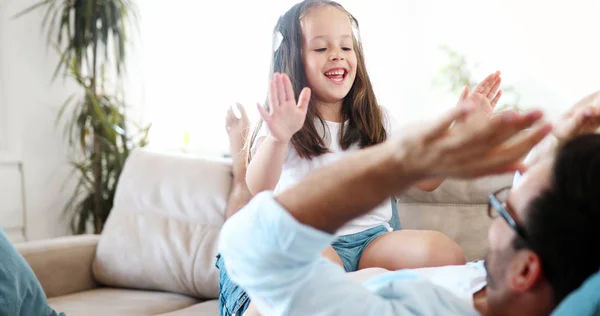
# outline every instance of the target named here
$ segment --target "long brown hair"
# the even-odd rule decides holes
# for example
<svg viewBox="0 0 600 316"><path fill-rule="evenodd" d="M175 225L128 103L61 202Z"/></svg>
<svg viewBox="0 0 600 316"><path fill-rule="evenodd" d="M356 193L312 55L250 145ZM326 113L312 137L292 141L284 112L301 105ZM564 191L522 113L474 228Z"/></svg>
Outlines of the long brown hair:
<svg viewBox="0 0 600 316"><path fill-rule="evenodd" d="M305 0L295 5L283 15L279 19L274 29L274 34L280 33L282 37L279 47L274 47L273 56L270 73L271 80L275 72L284 73L290 77L296 100L297 100L302 89L308 85L302 54L302 37L301 20L309 9L319 6L328 5L336 7L347 14L354 30L353 39L354 49L357 59L357 71L355 80L349 92L343 100L341 118L344 123L340 129L339 140L342 149L347 149L354 144L358 143L361 148L380 143L384 141L387 135L383 123L383 114L377 102L366 68L362 45L360 39L358 21L343 6L336 2L325 0ZM300 131L293 135L291 142L300 157L308 159L330 152L315 125L316 117L325 129L325 122L316 109L312 96L308 106L306 119ZM255 129L249 142L248 147L255 142L259 131L263 123L262 118ZM269 109L268 100L265 107ZM274 35L274 45L277 40Z"/></svg>

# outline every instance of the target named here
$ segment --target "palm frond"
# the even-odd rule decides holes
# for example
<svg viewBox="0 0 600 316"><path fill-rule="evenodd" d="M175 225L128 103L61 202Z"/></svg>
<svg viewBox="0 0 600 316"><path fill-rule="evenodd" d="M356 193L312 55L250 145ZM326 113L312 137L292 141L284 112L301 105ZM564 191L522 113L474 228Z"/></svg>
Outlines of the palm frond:
<svg viewBox="0 0 600 316"><path fill-rule="evenodd" d="M126 113L127 106L122 99L104 93L106 78L115 75L120 78L125 68L127 41L127 29L137 17L133 3L129 0L41 0L38 3L18 13L15 18L44 7L45 11L41 23L45 29L48 44L55 49L59 57L53 76L53 81L60 75L77 83L82 88L82 93L70 95L59 108L56 123L64 123L64 136L69 144L71 155L72 176L77 176L77 182L72 194L62 210L64 214L70 216L70 225L73 232L77 234L84 233L88 230L89 224L93 223L95 233L99 233L110 213L118 181L125 162L131 150L146 145L149 126L138 126L130 131Z"/></svg>
<svg viewBox="0 0 600 316"><path fill-rule="evenodd" d="M15 19L19 18L37 9L47 5L55 1L56 0L44 0L25 9L14 15L12 18Z"/></svg>

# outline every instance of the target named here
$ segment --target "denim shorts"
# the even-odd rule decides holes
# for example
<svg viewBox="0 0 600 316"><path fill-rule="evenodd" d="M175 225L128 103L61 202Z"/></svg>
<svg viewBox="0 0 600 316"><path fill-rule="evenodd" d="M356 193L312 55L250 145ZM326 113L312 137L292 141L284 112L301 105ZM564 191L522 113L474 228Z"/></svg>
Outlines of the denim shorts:
<svg viewBox="0 0 600 316"><path fill-rule="evenodd" d="M353 272L358 270L358 265L362 254L365 248L376 238L388 232L388 229L383 225L382 225L357 233L338 237L331 245L343 262L344 268L346 272Z"/></svg>
<svg viewBox="0 0 600 316"><path fill-rule="evenodd" d="M332 245L332 246L342 261L346 272L352 272L358 270L358 265L363 251L374 239L389 231L382 225L355 234L340 236ZM391 197L392 215L389 224L394 231L401 230L400 222L397 207L397 201L395 197Z"/></svg>
<svg viewBox="0 0 600 316"><path fill-rule="evenodd" d="M392 216L389 222L390 226L392 227L393 231L397 231L401 230L401 226L398 211L397 205L397 201L395 197L391 197L392 211Z"/></svg>
<svg viewBox="0 0 600 316"><path fill-rule="evenodd" d="M250 299L244 290L229 279L222 256L217 254L216 266L219 270L219 308L220 316L242 316L250 304Z"/></svg>

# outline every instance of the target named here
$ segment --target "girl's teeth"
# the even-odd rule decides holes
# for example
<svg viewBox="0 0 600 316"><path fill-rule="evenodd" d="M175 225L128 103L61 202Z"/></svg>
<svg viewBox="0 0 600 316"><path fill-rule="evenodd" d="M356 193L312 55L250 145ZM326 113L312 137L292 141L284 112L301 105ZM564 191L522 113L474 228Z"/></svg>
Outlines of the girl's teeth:
<svg viewBox="0 0 600 316"><path fill-rule="evenodd" d="M341 69L337 70L335 70L326 72L325 75L326 76L331 80L337 82L341 82L344 80L345 74L345 70Z"/></svg>
<svg viewBox="0 0 600 316"><path fill-rule="evenodd" d="M329 79L337 82L341 82L344 78L344 75L330 75L326 77Z"/></svg>
<svg viewBox="0 0 600 316"><path fill-rule="evenodd" d="M325 75L329 76L334 75L343 75L345 71L343 70L336 70L334 71L330 71L325 73Z"/></svg>

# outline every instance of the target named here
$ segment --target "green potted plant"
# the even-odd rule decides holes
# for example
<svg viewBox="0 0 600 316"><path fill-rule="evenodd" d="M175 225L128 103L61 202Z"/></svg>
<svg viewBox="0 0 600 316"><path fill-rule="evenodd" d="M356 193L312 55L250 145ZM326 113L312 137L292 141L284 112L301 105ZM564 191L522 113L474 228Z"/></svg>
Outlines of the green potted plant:
<svg viewBox="0 0 600 316"><path fill-rule="evenodd" d="M70 162L78 179L72 196L65 205L64 212L70 216L71 228L72 232L78 234L87 233L90 223L96 235L101 232L112 207L117 183L127 157L134 148L146 146L149 126L137 126L127 119L127 106L124 101L122 87L118 84L124 73L128 41L126 31L137 23L135 7L127 0L44 0L15 15L17 17L40 8L46 9L42 25L46 30L48 42L58 50L61 57L55 71L54 78L60 75L75 80L81 88L81 92L70 96L62 106L58 114L57 123L64 123L65 136L68 140L71 152ZM109 93L105 87L110 84L116 86L114 93Z"/></svg>

